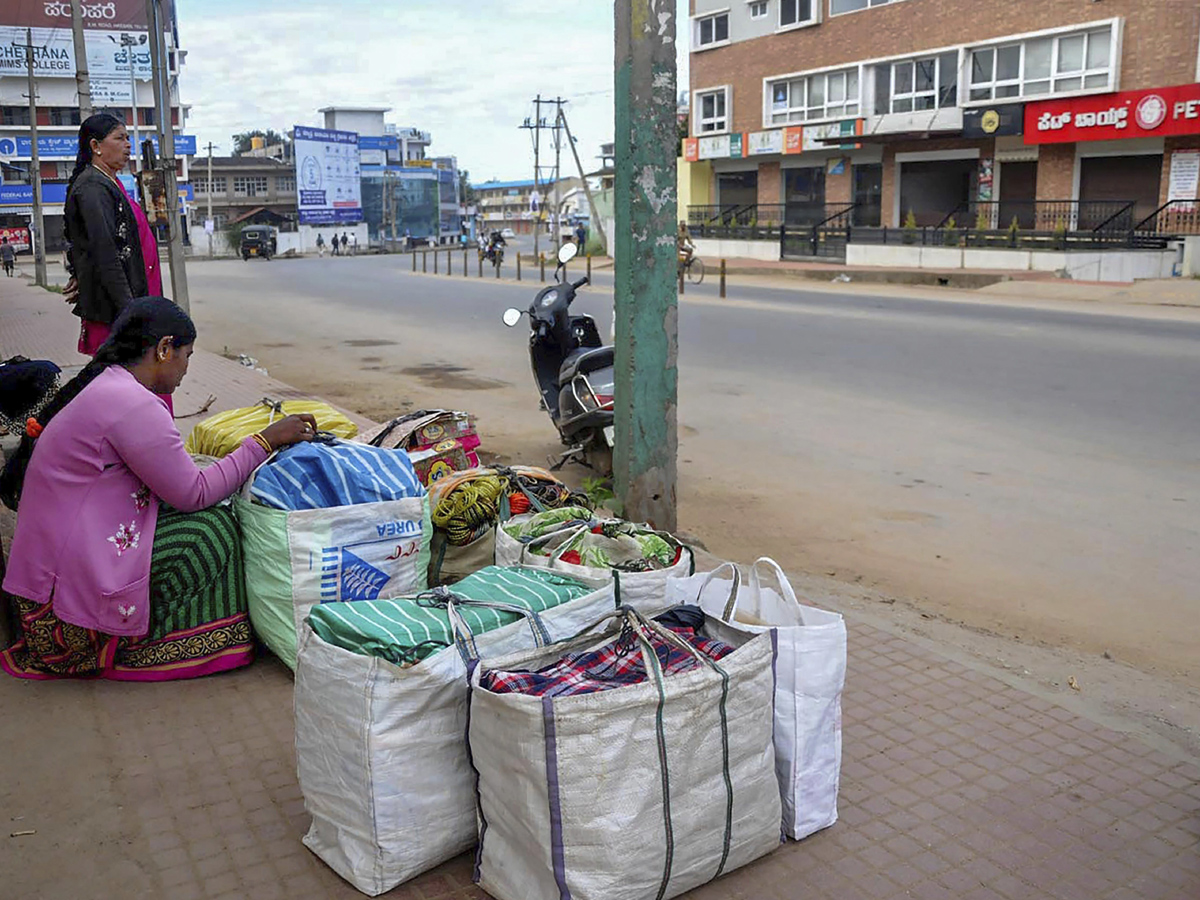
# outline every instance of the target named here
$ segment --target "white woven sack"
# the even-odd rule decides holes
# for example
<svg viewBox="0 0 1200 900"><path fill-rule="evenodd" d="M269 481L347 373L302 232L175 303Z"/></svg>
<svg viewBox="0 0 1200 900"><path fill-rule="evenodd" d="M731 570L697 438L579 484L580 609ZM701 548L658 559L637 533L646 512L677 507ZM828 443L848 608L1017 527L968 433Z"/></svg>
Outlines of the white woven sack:
<svg viewBox="0 0 1200 900"><path fill-rule="evenodd" d="M480 836L474 881L498 900L640 900L675 897L756 859L779 846L779 795L775 777L769 712L773 691L771 635L752 638L713 622L712 636L742 645L718 664L703 656L703 664L679 675L586 695L542 698L516 694L494 694L479 687L484 665L473 668L468 741L478 780ZM530 668L549 663L567 651L598 643L595 636L493 661L495 668ZM657 667L657 657L643 649L643 658L652 673ZM679 637L652 625L675 642Z"/></svg>
<svg viewBox="0 0 1200 900"><path fill-rule="evenodd" d="M842 749L841 698L846 674L847 638L844 620L839 614L800 604L783 570L772 560L763 556L750 569L748 586L741 584L738 566L728 562L710 572L672 581L667 590L667 600L672 604L687 603L700 605L708 615L718 617L749 636L773 630L778 634L778 657L776 665L775 722L776 765L782 798L784 834L798 840L837 821L837 803ZM774 571L779 590L763 585L759 576L760 563ZM716 577L725 570L731 570L731 579Z"/></svg>
<svg viewBox="0 0 1200 900"><path fill-rule="evenodd" d="M496 545L496 565L523 565L535 567L548 567L569 577L584 578L612 577L616 582L618 603L632 608L646 615L654 615L675 604L666 601L666 587L669 579L691 575L695 569L694 554L690 547L685 546L678 562L668 568L643 572L626 572L615 569L609 570L563 562L560 557L577 534L589 530L588 526L572 525L558 531L548 533L530 542L535 544L552 542L556 549L548 556L528 552L529 543L522 542L507 534L503 526L497 528ZM520 516L511 521L521 521Z"/></svg>
<svg viewBox="0 0 1200 900"><path fill-rule="evenodd" d="M300 624L318 602L340 602L402 595L427 588L431 529L428 497L416 497L322 509L287 511L254 503L250 498L251 477L233 503L242 531L249 613L253 628L269 649L294 670Z"/></svg>
<svg viewBox="0 0 1200 900"><path fill-rule="evenodd" d="M365 894L376 896L462 852L476 843L473 778L466 755L467 669L458 651L451 646L408 668L330 645L303 623L294 694L298 778L312 822L303 842L336 872ZM538 614L552 639L568 637L614 608L612 581L590 581L593 593ZM474 637L477 650L486 657L535 647L535 630L523 620Z"/></svg>

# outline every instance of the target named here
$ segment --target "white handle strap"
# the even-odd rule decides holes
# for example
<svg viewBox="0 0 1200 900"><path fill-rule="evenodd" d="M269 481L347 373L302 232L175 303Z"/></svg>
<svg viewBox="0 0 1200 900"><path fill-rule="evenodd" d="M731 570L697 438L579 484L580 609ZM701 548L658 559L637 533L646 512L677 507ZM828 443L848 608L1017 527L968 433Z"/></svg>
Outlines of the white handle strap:
<svg viewBox="0 0 1200 900"><path fill-rule="evenodd" d="M799 607L799 601L786 575L778 563L768 557L760 557L753 565L750 572L750 584L751 590L758 594L760 590L759 565L764 562L774 570L783 597Z"/></svg>
<svg viewBox="0 0 1200 900"><path fill-rule="evenodd" d="M526 555L531 547L546 542L555 537L565 535L570 535L567 539L563 541L563 546L570 543L579 533L585 530L590 530L590 524L580 525L567 524L562 527L534 538L527 542L523 542L519 560L520 565L526 565ZM554 553L549 555L552 562L556 560L558 554Z"/></svg>
<svg viewBox="0 0 1200 900"><path fill-rule="evenodd" d="M740 570L736 563L725 561L706 574L696 594L696 605L701 605L701 599L704 591L719 573L727 569L732 570L732 580L729 595L722 609L721 618L727 622L731 622L736 611L740 582Z"/></svg>

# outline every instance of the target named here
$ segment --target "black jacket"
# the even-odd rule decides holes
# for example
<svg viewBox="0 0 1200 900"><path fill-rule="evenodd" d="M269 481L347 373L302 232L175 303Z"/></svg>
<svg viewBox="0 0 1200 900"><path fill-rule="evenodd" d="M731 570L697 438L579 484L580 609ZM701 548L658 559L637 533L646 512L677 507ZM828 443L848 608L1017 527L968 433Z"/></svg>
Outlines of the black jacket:
<svg viewBox="0 0 1200 900"><path fill-rule="evenodd" d="M147 294L145 270L136 221L125 192L92 165L78 175L68 192L64 212L69 268L78 281L79 295L74 312L84 319L110 325L129 301Z"/></svg>

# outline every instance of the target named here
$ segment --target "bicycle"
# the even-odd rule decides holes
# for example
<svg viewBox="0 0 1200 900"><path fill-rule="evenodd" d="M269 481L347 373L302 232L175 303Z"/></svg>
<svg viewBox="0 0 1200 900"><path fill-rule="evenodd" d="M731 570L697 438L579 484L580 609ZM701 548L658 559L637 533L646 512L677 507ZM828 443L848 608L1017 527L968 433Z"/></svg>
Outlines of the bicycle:
<svg viewBox="0 0 1200 900"><path fill-rule="evenodd" d="M704 278L705 270L703 260L694 255L685 260L681 259L679 263L679 274L685 274L689 282L693 284L701 284Z"/></svg>

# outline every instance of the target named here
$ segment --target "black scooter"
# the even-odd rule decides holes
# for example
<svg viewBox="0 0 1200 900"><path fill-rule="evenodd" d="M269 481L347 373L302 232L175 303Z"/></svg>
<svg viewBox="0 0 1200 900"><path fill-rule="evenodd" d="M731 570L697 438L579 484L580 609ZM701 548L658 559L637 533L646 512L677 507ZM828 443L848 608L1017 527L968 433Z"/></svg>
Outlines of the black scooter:
<svg viewBox="0 0 1200 900"><path fill-rule="evenodd" d="M557 471L568 461L579 461L606 476L612 473L614 375L613 348L603 346L593 319L587 315L570 315L569 307L580 287L590 282L586 277L570 283L559 280L564 267L578 252L576 244L568 243L560 247L554 284L538 292L528 310L531 329L529 351L534 378L541 397L541 407L547 411L567 449L550 468ZM504 313L503 320L508 327L516 326L524 312L511 307Z"/></svg>

